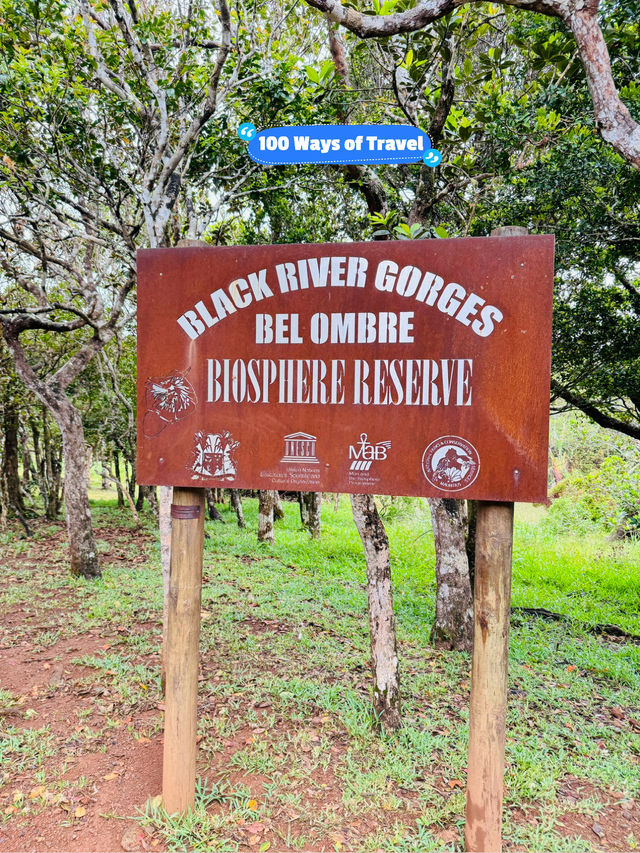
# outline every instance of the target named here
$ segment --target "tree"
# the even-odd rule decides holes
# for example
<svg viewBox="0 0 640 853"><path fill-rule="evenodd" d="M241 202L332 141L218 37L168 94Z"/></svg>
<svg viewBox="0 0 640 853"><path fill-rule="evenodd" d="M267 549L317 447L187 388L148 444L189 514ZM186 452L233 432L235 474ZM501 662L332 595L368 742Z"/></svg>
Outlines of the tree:
<svg viewBox="0 0 640 853"><path fill-rule="evenodd" d="M453 500L429 499L436 554L436 614L431 635L433 643L440 648L471 650L473 635L473 613L469 558L465 545L468 534L464 502ZM424 236L434 211L432 202L433 180L428 167L421 165L418 169L411 206L407 216L407 223L399 223L393 228L392 193L389 180L380 181L373 171L360 167L346 170L346 179L366 200L371 220L383 226L374 235L381 239L396 237L403 239ZM449 42L449 55L442 58L440 92L430 120L429 133L431 139L436 143L443 131L453 105L455 65L461 45L467 37L467 18L446 25L444 33ZM349 66L343 43L339 36L330 28L330 47L339 87L348 93L350 86ZM370 529L359 524L354 503L354 515L364 541L368 565L370 556L376 553L380 528L384 534L383 522L369 513L359 514L374 526ZM373 643L374 630L380 620L370 608L370 623ZM407 100L395 85L395 94L405 113ZM380 572L375 561L370 566L371 577L375 580ZM385 586L381 579L378 594L382 601L385 596ZM389 72L396 81L397 66L393 60ZM447 185L441 196L447 196L456 185ZM410 97L414 114L417 109L415 99ZM388 669L394 669L389 660ZM382 649L389 647L383 642ZM347 118L343 111L341 119Z"/></svg>
<svg viewBox="0 0 640 853"><path fill-rule="evenodd" d="M259 490L258 495L259 502L258 513L258 528L257 537L259 542L265 542L270 543L274 541L274 495L273 490Z"/></svg>
<svg viewBox="0 0 640 853"><path fill-rule="evenodd" d="M471 233L482 234L503 222L518 222L534 232L553 231L556 237L556 273L552 387L555 409L568 405L583 410L600 425L640 438L640 338L638 331L640 300L637 200L640 189L640 175L594 135L590 115L591 101L568 36L557 22L538 16L522 16L510 30L506 46L507 56L529 71L522 77L521 92L506 90L482 111L484 140L494 140L496 173L488 190L477 204ZM640 69L640 34L622 5L603 7L602 27L612 48L612 67L622 92L633 98Z"/></svg>
<svg viewBox="0 0 640 853"><path fill-rule="evenodd" d="M506 5L560 19L572 33L578 55L583 65L593 107L595 123L601 136L630 164L640 170L640 126L620 98L612 72L608 48L598 20L600 0L500 0L501 5ZM459 6L480 4L483 0L430 0L406 10L384 14L385 4L380 6L380 13L372 15L363 14L335 0L305 0L308 4L326 14L329 19L343 26L361 38L383 38L421 30L430 24L450 14Z"/></svg>
<svg viewBox="0 0 640 853"><path fill-rule="evenodd" d="M2 309L4 333L21 379L40 397L59 423L65 444L66 502L73 571L92 576L99 572L85 493L82 486L83 448L82 422L65 391L126 320L135 276L135 252L140 243L152 246L169 245L181 227L173 216L201 131L217 110L224 95L240 85L244 60L251 61L250 50L226 71L225 91L220 83L231 48L231 16L224 0L213 15L203 4L191 4L184 14L114 1L107 7L81 2L82 19L70 16L66 4L3 3L2 78L0 132L5 153L0 172L3 218L0 224L0 237L6 249L3 265L6 279L21 295L16 304ZM68 362L43 382L35 375L19 337L26 332L63 334L74 342Z"/></svg>
<svg viewBox="0 0 640 853"><path fill-rule="evenodd" d="M373 709L377 723L387 731L396 730L401 724L399 673L391 582L389 542L373 496L364 494L352 494L351 499L353 517L365 550L372 673L373 677Z"/></svg>

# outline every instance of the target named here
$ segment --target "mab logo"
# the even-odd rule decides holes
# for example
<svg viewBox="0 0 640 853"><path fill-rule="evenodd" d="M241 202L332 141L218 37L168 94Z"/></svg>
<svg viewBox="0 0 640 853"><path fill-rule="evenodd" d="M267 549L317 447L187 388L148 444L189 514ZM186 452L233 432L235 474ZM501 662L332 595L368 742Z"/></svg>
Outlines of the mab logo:
<svg viewBox="0 0 640 853"><path fill-rule="evenodd" d="M391 441L386 441L378 442L374 444L368 441L368 437L366 433L362 433L358 444L349 446L349 459L352 460L349 471L368 471L374 461L381 461L387 459L387 452L391 446Z"/></svg>

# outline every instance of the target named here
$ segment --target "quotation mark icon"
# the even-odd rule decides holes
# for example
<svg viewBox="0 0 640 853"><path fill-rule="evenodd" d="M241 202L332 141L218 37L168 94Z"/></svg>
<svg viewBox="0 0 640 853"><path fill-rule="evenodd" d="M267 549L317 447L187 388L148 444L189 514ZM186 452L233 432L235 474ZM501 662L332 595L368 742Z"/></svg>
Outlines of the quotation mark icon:
<svg viewBox="0 0 640 853"><path fill-rule="evenodd" d="M248 141L252 139L256 135L257 131L255 125L249 122L245 122L240 125L238 129L238 136L242 139Z"/></svg>
<svg viewBox="0 0 640 853"><path fill-rule="evenodd" d="M438 166L442 159L442 154L436 149L431 149L423 154L423 162L427 165L433 167Z"/></svg>

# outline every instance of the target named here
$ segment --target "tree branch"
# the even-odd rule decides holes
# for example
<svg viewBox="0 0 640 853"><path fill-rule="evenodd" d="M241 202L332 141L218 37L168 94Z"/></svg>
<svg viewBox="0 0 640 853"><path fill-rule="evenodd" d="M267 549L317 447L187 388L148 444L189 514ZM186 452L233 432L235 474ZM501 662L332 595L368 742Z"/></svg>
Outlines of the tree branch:
<svg viewBox="0 0 640 853"><path fill-rule="evenodd" d="M640 169L640 124L633 119L627 107L620 99L612 74L608 49L597 19L597 3L592 0L583 9L574 12L566 21L570 27L574 36L585 72L594 109L594 115L596 126L602 138L612 146L623 158L637 169Z"/></svg>
<svg viewBox="0 0 640 853"><path fill-rule="evenodd" d="M594 109L596 125L602 138L608 143L633 167L640 169L640 124L634 120L618 94L611 70L608 48L597 19L599 0L497 0L502 5L508 5L528 11L538 12L547 16L561 18L573 33L584 68ZM424 0L411 9L386 15L364 15L336 0L305 0L309 5L324 13L331 20L342 25L362 38L385 37L418 30L468 2L475 4L483 0Z"/></svg>
<svg viewBox="0 0 640 853"><path fill-rule="evenodd" d="M586 414L596 423L604 428L611 429L636 439L640 439L640 425L638 425L620 420L602 412L595 404L578 393L568 389L556 380L552 379L551 384L551 389L555 395L561 397L566 401Z"/></svg>

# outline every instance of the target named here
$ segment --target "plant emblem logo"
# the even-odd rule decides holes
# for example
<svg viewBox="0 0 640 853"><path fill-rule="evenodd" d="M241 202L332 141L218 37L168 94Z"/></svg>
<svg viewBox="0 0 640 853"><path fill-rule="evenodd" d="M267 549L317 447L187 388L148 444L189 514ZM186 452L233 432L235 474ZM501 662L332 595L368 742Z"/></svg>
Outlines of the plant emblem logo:
<svg viewBox="0 0 640 853"><path fill-rule="evenodd" d="M469 441L457 436L448 435L439 437L430 443L425 450L422 459L422 468L424 476L430 484L439 489L446 491L457 491L467 488L476 480L480 469L480 460L477 450Z"/></svg>

